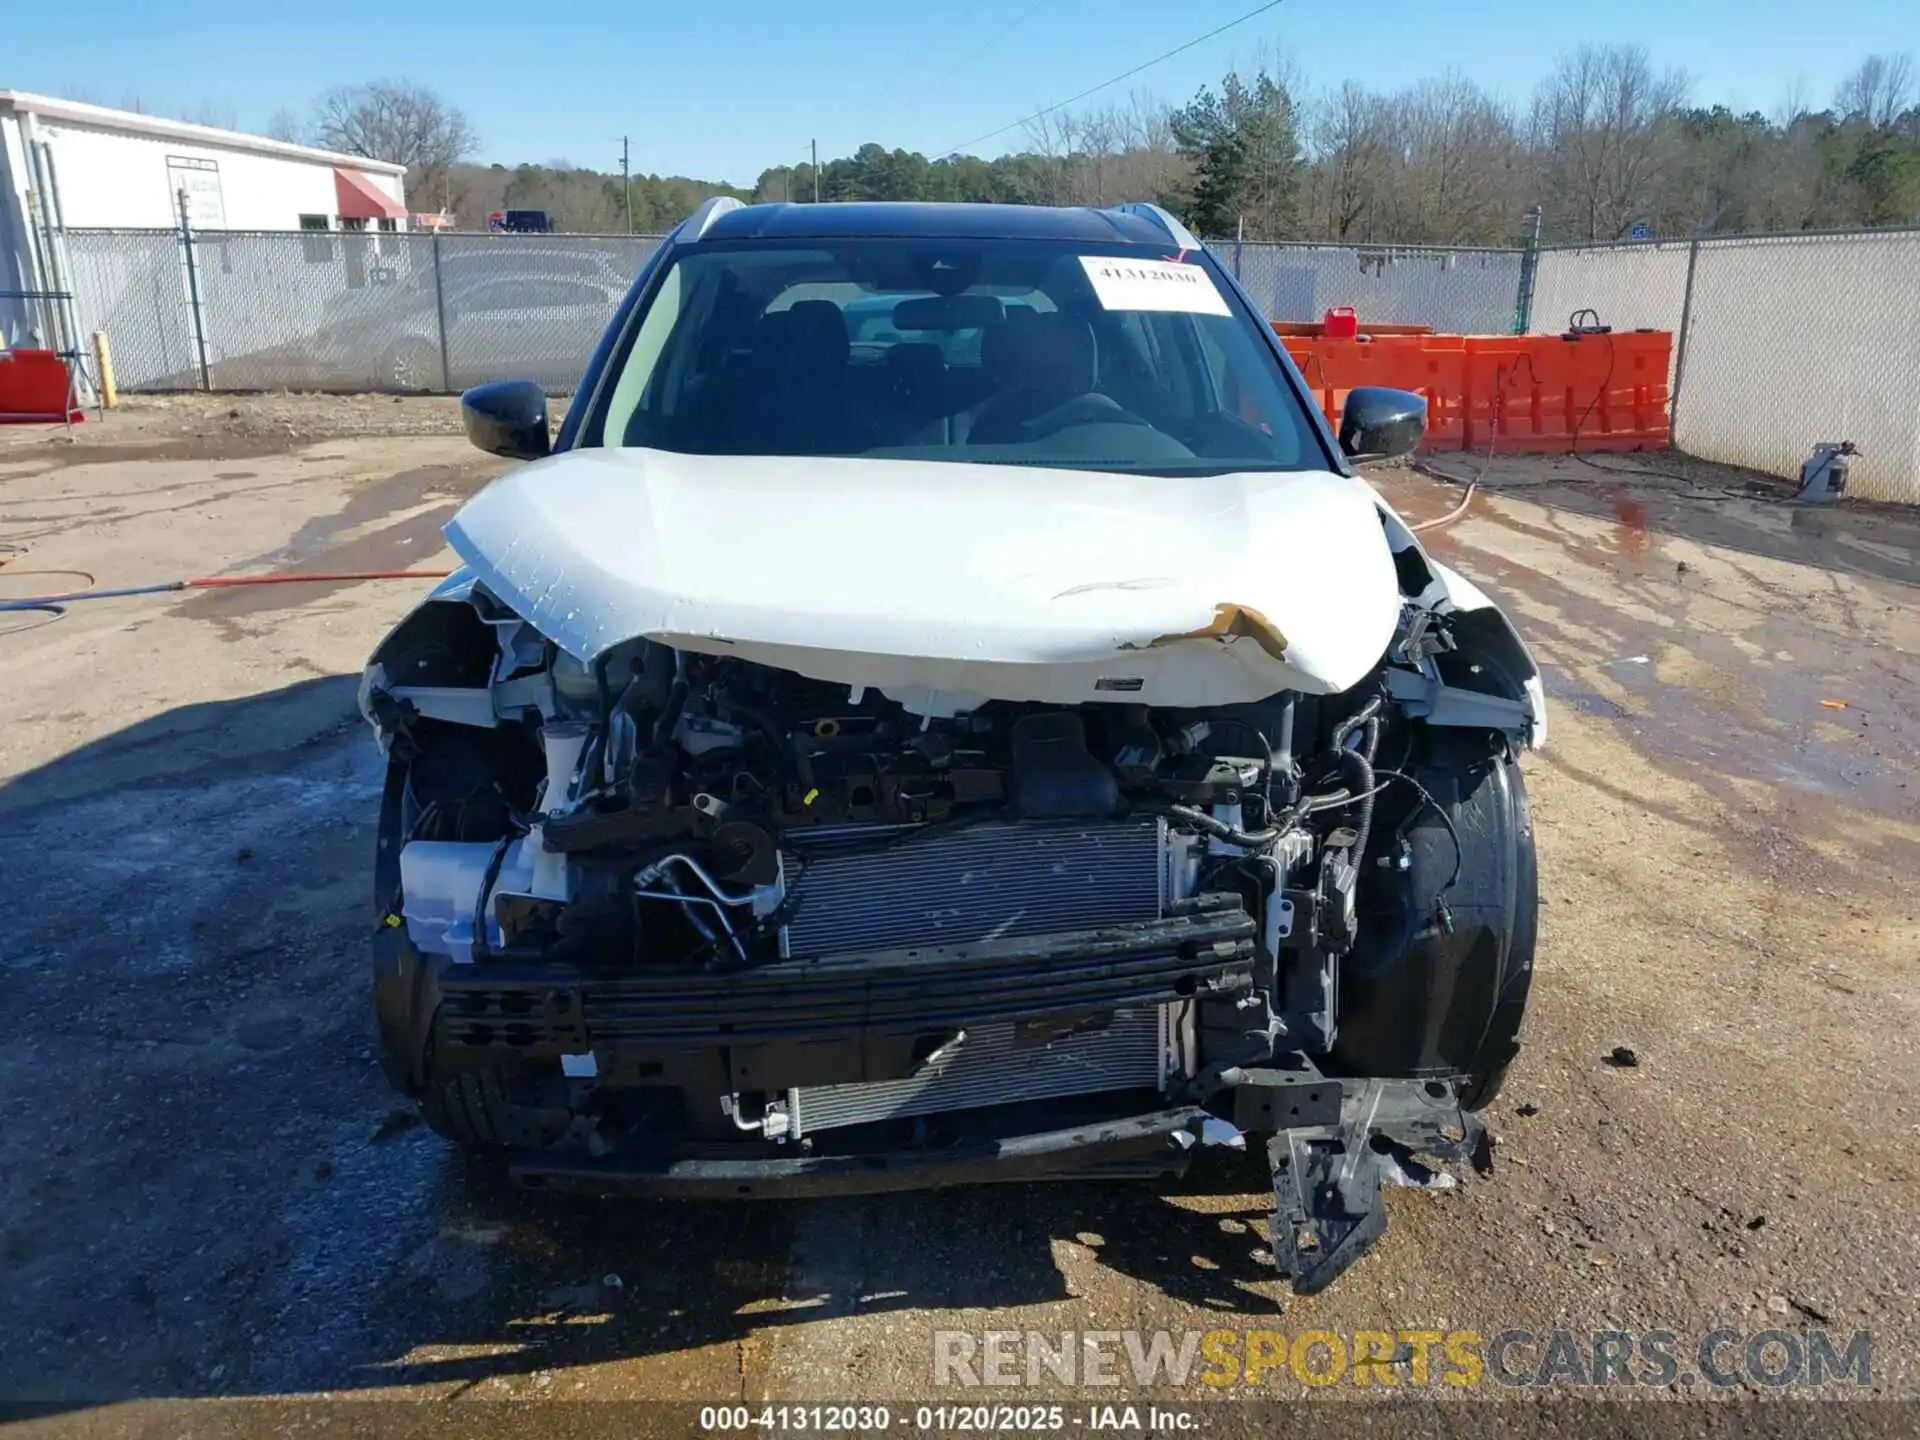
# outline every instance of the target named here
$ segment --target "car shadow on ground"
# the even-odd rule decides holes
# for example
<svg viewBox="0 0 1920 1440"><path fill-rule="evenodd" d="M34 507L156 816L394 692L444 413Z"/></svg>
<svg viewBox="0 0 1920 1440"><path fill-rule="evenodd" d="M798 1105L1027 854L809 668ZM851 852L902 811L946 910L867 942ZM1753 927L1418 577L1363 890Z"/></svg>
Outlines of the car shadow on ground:
<svg viewBox="0 0 1920 1440"><path fill-rule="evenodd" d="M684 1356L827 1320L917 1312L928 1328L977 1328L983 1315L1043 1331L1073 1327L1075 1310L1050 1306L1076 1300L1057 1252L1063 1242L1091 1251L1095 1265L1195 1308L1244 1316L1276 1313L1276 1277L1262 1247L1268 1199L1245 1191L1265 1178L1232 1163L1206 1164L1180 1180L1008 1185L830 1200L736 1202L732 1204L569 1198L517 1189L485 1160L449 1156L440 1199L447 1256L428 1268L444 1277L458 1268L457 1247L477 1248L488 1279L469 1304L449 1306L443 1287L424 1278L419 1256L404 1284L383 1284L380 1302L390 1316L406 1314L407 1351L370 1358L327 1380L331 1387L403 1384L461 1385L653 1356ZM931 1349L916 1353L908 1342L901 1359L919 1383L931 1379Z"/></svg>
<svg viewBox="0 0 1920 1440"><path fill-rule="evenodd" d="M1023 1308L1072 1301L1070 1273L1124 1275L1198 1308L1270 1314L1277 1282L1263 1256L1266 1175L1257 1158L1209 1151L1183 1180L1013 1185L827 1201L703 1204L578 1198L516 1189L492 1161L460 1154L427 1130L380 1076L369 1003L370 871L382 762L353 712L354 676L323 676L255 696L183 706L89 742L0 784L13 903L0 957L11 999L0 1011L0 1171L0 1282L16 1300L0 1310L0 1400L84 1404L148 1397L356 1390L424 1382L457 1386L582 1364L649 1358L650 1391L704 1395L740 1365L702 1353L826 1318L918 1311L1019 1313L1064 1329L1074 1311Z"/></svg>

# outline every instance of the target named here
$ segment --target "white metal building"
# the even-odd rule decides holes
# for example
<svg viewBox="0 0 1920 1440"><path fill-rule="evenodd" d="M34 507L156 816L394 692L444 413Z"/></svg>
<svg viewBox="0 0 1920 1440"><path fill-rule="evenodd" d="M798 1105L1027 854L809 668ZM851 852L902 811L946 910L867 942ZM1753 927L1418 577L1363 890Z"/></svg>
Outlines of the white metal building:
<svg viewBox="0 0 1920 1440"><path fill-rule="evenodd" d="M57 344L59 319L41 305L7 297L6 291L62 290L58 235L69 227L178 228L183 191L189 222L198 230L392 231L405 228L404 167L246 134L14 91L0 90L0 342Z"/></svg>

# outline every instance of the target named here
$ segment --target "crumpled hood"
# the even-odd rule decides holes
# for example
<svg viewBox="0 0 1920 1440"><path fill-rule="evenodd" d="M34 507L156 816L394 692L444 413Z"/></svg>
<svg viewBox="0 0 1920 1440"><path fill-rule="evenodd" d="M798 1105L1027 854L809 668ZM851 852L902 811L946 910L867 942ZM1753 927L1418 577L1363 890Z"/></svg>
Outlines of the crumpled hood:
<svg viewBox="0 0 1920 1440"><path fill-rule="evenodd" d="M910 460L693 456L641 449L582 449L532 463L494 482L447 523L448 541L487 589L580 661L641 635L694 652L732 656L855 687L871 685L918 714L947 714L987 699L1209 706L1256 699L1286 688L1326 694L1353 686L1377 663L1393 634L1402 602L1376 495L1363 481L1323 472L1172 478Z"/></svg>

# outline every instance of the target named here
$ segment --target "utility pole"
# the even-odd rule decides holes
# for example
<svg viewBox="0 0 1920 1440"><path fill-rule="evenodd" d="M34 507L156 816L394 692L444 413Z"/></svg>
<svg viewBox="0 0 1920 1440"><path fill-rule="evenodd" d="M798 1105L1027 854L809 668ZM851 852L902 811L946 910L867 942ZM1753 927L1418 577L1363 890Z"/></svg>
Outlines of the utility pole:
<svg viewBox="0 0 1920 1440"><path fill-rule="evenodd" d="M810 149L812 176L813 202L817 204L820 202L820 186L817 147L817 140L810 140Z"/></svg>
<svg viewBox="0 0 1920 1440"><path fill-rule="evenodd" d="M623 202L629 234L635 233L631 202L629 143L628 137L622 136L622 147Z"/></svg>

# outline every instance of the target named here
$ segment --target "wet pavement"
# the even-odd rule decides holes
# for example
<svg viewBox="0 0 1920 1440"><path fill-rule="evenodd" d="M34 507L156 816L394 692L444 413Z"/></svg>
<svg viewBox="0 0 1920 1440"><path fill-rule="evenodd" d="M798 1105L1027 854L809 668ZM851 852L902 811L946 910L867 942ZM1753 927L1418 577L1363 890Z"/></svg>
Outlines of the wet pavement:
<svg viewBox="0 0 1920 1440"><path fill-rule="evenodd" d="M98 605L0 641L0 865L12 901L0 944L0 1288L0 1398L58 1401L78 1424L102 1403L175 1397L325 1394L713 1400L933 1399L935 1330L1501 1328L1870 1329L1874 1395L1915 1396L1920 1305L1920 925L1911 883L1920 854L1918 523L1891 512L1808 513L1690 481L1643 480L1512 460L1458 522L1427 537L1435 553L1509 605L1548 670L1553 737L1528 763L1547 906L1526 1050L1494 1111L1495 1173L1443 1194L1393 1193L1389 1235L1326 1295L1295 1299L1264 1264L1265 1174L1226 1155L1176 1185L1030 1186L805 1204L601 1204L518 1192L417 1125L379 1078L366 1005L367 880L380 763L351 709L359 660L412 598L405 585L276 592L266 607L206 595ZM0 452L0 540L30 547L0 574L30 566L94 569L107 584L218 570L446 563L432 528L489 470L448 439L354 436L233 462ZM1380 484L1415 519L1453 509L1459 491L1403 471ZM1624 1043L1638 1067L1605 1063ZM1259 1394L1301 1393L1280 1376Z"/></svg>

